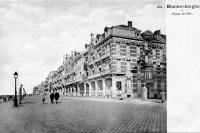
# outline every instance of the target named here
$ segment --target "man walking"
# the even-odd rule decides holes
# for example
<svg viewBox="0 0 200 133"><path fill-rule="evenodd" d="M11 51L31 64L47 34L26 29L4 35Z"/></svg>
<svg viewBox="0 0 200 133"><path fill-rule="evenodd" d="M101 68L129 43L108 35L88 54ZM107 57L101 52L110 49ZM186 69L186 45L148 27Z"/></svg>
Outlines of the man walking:
<svg viewBox="0 0 200 133"><path fill-rule="evenodd" d="M51 103L53 104L54 103L54 99L55 95L54 96L54 91L52 91L52 93L50 95Z"/></svg>
<svg viewBox="0 0 200 133"><path fill-rule="evenodd" d="M59 95L59 93L60 92L56 91L55 95L56 105L58 103Z"/></svg>

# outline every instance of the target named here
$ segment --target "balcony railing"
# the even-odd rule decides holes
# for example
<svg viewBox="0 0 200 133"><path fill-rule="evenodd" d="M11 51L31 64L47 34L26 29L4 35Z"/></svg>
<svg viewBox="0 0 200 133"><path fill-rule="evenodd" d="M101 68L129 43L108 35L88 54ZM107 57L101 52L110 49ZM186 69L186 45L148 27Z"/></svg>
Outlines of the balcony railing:
<svg viewBox="0 0 200 133"><path fill-rule="evenodd" d="M101 56L99 56L95 58L94 62L97 62L109 56L110 56L110 52L108 52L104 54L100 57Z"/></svg>
<svg viewBox="0 0 200 133"><path fill-rule="evenodd" d="M95 73L88 76L87 75L87 79L92 79L93 78L102 76L111 72L111 70L109 69L101 72L99 72Z"/></svg>
<svg viewBox="0 0 200 133"><path fill-rule="evenodd" d="M100 73L96 73L91 75L90 75L86 78L91 79L96 77L100 77Z"/></svg>

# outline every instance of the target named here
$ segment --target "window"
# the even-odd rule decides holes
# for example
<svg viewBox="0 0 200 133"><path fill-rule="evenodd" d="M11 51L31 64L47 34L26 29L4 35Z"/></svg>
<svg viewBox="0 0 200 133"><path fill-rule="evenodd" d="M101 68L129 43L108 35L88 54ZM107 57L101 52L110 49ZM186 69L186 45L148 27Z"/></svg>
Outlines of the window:
<svg viewBox="0 0 200 133"><path fill-rule="evenodd" d="M112 44L112 47L116 47L116 44Z"/></svg>
<svg viewBox="0 0 200 133"><path fill-rule="evenodd" d="M138 87L137 82L137 80L133 80L132 85L133 91L136 92L137 92Z"/></svg>
<svg viewBox="0 0 200 133"><path fill-rule="evenodd" d="M120 49L126 49L126 45L122 45L124 44L120 45Z"/></svg>
<svg viewBox="0 0 200 133"><path fill-rule="evenodd" d="M125 61L127 59L123 58L122 57L122 61Z"/></svg>
<svg viewBox="0 0 200 133"><path fill-rule="evenodd" d="M136 67L138 65L135 63L131 62L130 65L131 70L132 69Z"/></svg>
<svg viewBox="0 0 200 133"><path fill-rule="evenodd" d="M121 62L121 72L124 72L122 73L126 72L126 62Z"/></svg>
<svg viewBox="0 0 200 133"><path fill-rule="evenodd" d="M116 66L116 61L112 61L111 64L111 70L112 72L116 72L117 67Z"/></svg>
<svg viewBox="0 0 200 133"><path fill-rule="evenodd" d="M116 44L112 44L111 53L111 55L116 55Z"/></svg>
<svg viewBox="0 0 200 133"><path fill-rule="evenodd" d="M126 52L126 49L120 49L120 52Z"/></svg>
<svg viewBox="0 0 200 133"><path fill-rule="evenodd" d="M136 59L131 59L132 62L136 62Z"/></svg>
<svg viewBox="0 0 200 133"><path fill-rule="evenodd" d="M126 56L126 45L120 45L120 55L122 56Z"/></svg>
<svg viewBox="0 0 200 133"><path fill-rule="evenodd" d="M161 89L161 81L159 79L157 82L157 89Z"/></svg>
<svg viewBox="0 0 200 133"><path fill-rule="evenodd" d="M120 56L126 56L126 53L120 53Z"/></svg>
<svg viewBox="0 0 200 133"><path fill-rule="evenodd" d="M116 52L111 52L111 55L116 55Z"/></svg>
<svg viewBox="0 0 200 133"><path fill-rule="evenodd" d="M130 53L137 53L137 51L135 50L130 50Z"/></svg>
<svg viewBox="0 0 200 133"><path fill-rule="evenodd" d="M132 54L131 52L130 56L132 57L136 57L138 55L136 54Z"/></svg>
<svg viewBox="0 0 200 133"><path fill-rule="evenodd" d="M136 46L130 46L130 49L135 49L136 51Z"/></svg>

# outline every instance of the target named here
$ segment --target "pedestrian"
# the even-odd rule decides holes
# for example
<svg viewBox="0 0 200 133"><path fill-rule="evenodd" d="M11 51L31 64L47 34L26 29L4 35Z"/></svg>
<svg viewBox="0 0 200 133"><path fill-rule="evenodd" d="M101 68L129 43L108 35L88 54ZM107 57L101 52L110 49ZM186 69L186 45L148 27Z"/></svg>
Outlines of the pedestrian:
<svg viewBox="0 0 200 133"><path fill-rule="evenodd" d="M161 95L162 103L166 102L165 101L165 92L161 92Z"/></svg>
<svg viewBox="0 0 200 133"><path fill-rule="evenodd" d="M56 105L58 103L59 95L59 93L60 92L56 91L55 95Z"/></svg>
<svg viewBox="0 0 200 133"><path fill-rule="evenodd" d="M46 98L46 94L44 93L42 96L42 101L44 105L44 103Z"/></svg>
<svg viewBox="0 0 200 133"><path fill-rule="evenodd" d="M54 96L54 91L52 91L52 93L50 95L51 103L53 104L54 103L54 99L55 95Z"/></svg>
<svg viewBox="0 0 200 133"><path fill-rule="evenodd" d="M143 100L147 100L147 91L148 91L145 85L144 86L142 89L142 92Z"/></svg>

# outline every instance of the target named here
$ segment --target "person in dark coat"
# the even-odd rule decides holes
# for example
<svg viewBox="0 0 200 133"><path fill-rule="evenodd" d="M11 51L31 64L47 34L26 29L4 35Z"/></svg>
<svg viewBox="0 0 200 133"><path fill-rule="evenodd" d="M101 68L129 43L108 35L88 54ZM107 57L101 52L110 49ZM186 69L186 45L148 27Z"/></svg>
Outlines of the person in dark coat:
<svg viewBox="0 0 200 133"><path fill-rule="evenodd" d="M59 95L59 93L60 92L56 91L55 95L56 105L58 103Z"/></svg>
<svg viewBox="0 0 200 133"><path fill-rule="evenodd" d="M54 90L50 95L51 102L53 105L54 101L54 96L55 98Z"/></svg>

